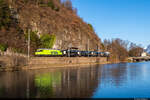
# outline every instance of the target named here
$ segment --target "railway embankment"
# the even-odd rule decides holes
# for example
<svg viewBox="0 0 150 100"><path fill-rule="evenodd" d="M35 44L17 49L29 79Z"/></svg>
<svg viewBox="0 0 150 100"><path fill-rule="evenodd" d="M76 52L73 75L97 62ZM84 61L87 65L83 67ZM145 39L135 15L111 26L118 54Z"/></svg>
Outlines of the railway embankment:
<svg viewBox="0 0 150 100"><path fill-rule="evenodd" d="M32 57L29 61L29 62L28 66L25 66L21 69L35 69L50 68L54 68L69 67L82 67L83 64L84 66L87 65L100 64L104 64L108 63L107 58L108 57Z"/></svg>
<svg viewBox="0 0 150 100"><path fill-rule="evenodd" d="M107 58L108 57L31 57L29 61L27 61L27 58L17 57L19 58L14 57L2 56L0 58L0 71L14 71L18 70L33 69L37 69L50 68L54 68L71 67L80 67L87 65L102 64L106 64L108 63Z"/></svg>

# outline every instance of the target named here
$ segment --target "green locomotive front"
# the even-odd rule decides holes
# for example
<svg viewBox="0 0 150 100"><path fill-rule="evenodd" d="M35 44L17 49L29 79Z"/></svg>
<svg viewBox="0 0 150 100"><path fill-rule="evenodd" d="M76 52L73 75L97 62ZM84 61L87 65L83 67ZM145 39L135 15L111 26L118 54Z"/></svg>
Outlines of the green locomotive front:
<svg viewBox="0 0 150 100"><path fill-rule="evenodd" d="M37 49L36 53L35 51L35 56L63 56L62 52L60 51L62 50L49 49Z"/></svg>

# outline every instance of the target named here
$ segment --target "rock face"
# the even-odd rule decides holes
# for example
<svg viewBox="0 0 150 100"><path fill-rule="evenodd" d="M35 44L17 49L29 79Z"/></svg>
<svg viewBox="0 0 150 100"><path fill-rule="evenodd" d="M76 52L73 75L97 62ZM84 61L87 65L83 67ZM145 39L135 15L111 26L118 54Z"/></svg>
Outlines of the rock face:
<svg viewBox="0 0 150 100"><path fill-rule="evenodd" d="M69 9L59 0L43 0L42 4L39 4L39 2L37 2L41 0L8 0L9 7L11 10L13 14L13 18L14 16L18 21L19 26L21 27L24 32L26 29L30 29L33 31L37 31L38 36L45 33L51 34L55 34L56 36L56 41L53 48L62 49L66 49L69 47L77 47L81 50L96 50L101 48L101 41L99 37L96 34L91 26L86 23L79 17L77 15L74 10L70 9ZM50 6L45 5L49 3L49 1L51 1L55 8L55 9Z"/></svg>

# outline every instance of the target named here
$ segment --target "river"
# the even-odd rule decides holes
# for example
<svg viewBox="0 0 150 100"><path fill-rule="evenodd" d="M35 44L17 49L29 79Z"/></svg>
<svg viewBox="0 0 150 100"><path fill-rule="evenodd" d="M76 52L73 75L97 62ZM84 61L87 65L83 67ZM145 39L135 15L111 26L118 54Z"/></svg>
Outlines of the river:
<svg viewBox="0 0 150 100"><path fill-rule="evenodd" d="M116 64L96 65L92 65L87 67L65 68L50 69L34 70L27 71L7 72L0 72L0 98L150 98L150 62L141 62L139 63L122 63Z"/></svg>

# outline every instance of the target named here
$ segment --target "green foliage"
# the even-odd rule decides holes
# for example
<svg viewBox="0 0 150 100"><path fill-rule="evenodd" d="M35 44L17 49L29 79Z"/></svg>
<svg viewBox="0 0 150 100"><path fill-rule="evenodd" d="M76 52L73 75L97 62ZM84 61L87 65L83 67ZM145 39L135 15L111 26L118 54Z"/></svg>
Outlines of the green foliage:
<svg viewBox="0 0 150 100"><path fill-rule="evenodd" d="M0 44L0 50L2 51L6 51L7 49L7 45L4 44Z"/></svg>
<svg viewBox="0 0 150 100"><path fill-rule="evenodd" d="M54 3L53 4L53 0L49 0L48 3L45 3L41 0L37 0L39 6L40 5L42 7L49 7L54 10L57 11L59 11L59 7L56 7Z"/></svg>
<svg viewBox="0 0 150 100"><path fill-rule="evenodd" d="M59 86L61 82L61 73L60 72L56 72L54 73L48 73L36 75L34 81L35 85L40 96L40 97L44 98L48 98L54 95L53 85L55 84L55 85Z"/></svg>
<svg viewBox="0 0 150 100"><path fill-rule="evenodd" d="M93 31L94 29L92 25L92 24L87 23L89 24L88 25Z"/></svg>
<svg viewBox="0 0 150 100"><path fill-rule="evenodd" d="M49 2L48 0L47 6L50 7L52 7L50 8L56 11L59 11L59 8L57 6L56 8L52 0L50 0Z"/></svg>
<svg viewBox="0 0 150 100"><path fill-rule="evenodd" d="M30 39L31 43L37 46L41 45L40 44L40 40L38 36L37 37L37 32L39 31L30 31ZM26 32L25 37L26 40L28 40L28 32Z"/></svg>
<svg viewBox="0 0 150 100"><path fill-rule="evenodd" d="M44 48L52 48L55 42L56 38L56 36L54 35L45 34L43 35L42 35L40 39L41 41L41 47Z"/></svg>
<svg viewBox="0 0 150 100"><path fill-rule="evenodd" d="M37 35L37 32L39 31L30 31L30 40L31 44L36 46L37 48L41 47L42 48L52 48L55 42L56 38L56 36L54 35L45 34L41 35L40 39ZM28 32L26 32L25 35L25 39L28 40Z"/></svg>
<svg viewBox="0 0 150 100"><path fill-rule="evenodd" d="M49 6L47 7L51 7L53 10L55 8L54 4L52 0L50 0L47 5Z"/></svg>
<svg viewBox="0 0 150 100"><path fill-rule="evenodd" d="M101 47L103 51L105 48L105 47L103 43L101 43Z"/></svg>
<svg viewBox="0 0 150 100"><path fill-rule="evenodd" d="M9 28L10 25L12 21L11 16L10 10L8 6L4 1L5 0L0 0L0 30L1 28L2 27Z"/></svg>
<svg viewBox="0 0 150 100"><path fill-rule="evenodd" d="M54 8L55 11L59 11L59 8L57 7Z"/></svg>
<svg viewBox="0 0 150 100"><path fill-rule="evenodd" d="M47 7L47 4L40 4L41 7Z"/></svg>

